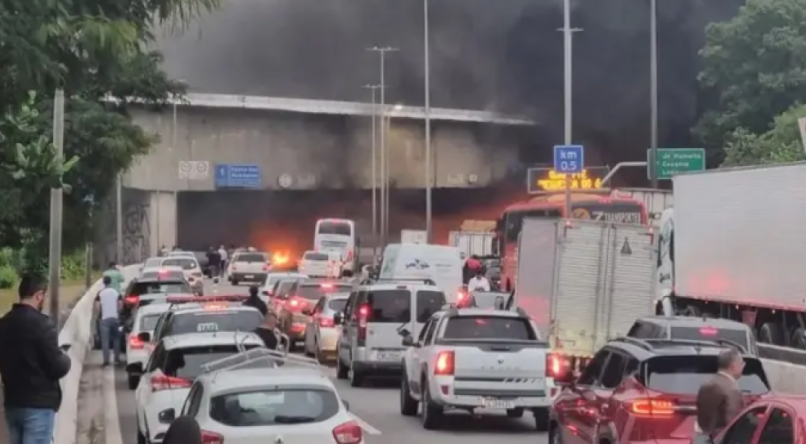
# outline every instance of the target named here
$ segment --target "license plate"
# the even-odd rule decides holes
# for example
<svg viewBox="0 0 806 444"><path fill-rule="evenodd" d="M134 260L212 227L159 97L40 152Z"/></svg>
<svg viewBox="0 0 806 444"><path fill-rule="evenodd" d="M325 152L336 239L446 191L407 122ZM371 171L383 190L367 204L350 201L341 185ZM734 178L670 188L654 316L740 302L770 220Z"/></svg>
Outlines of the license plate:
<svg viewBox="0 0 806 444"><path fill-rule="evenodd" d="M245 279L253 279L254 277L254 275L245 275Z"/></svg>
<svg viewBox="0 0 806 444"><path fill-rule="evenodd" d="M487 398L481 398L480 403L483 407L487 408L498 409L511 409L515 407L514 401L508 400L495 399Z"/></svg>
<svg viewBox="0 0 806 444"><path fill-rule="evenodd" d="M398 360L402 357L401 356L399 352L378 352L377 356L379 360L386 361L394 361Z"/></svg>

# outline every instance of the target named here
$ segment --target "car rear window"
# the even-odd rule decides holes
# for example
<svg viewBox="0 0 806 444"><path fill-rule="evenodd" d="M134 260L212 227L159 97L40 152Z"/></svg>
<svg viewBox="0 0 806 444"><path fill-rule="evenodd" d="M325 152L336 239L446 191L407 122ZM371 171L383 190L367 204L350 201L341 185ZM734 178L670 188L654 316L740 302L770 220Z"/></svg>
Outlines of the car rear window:
<svg viewBox="0 0 806 444"><path fill-rule="evenodd" d="M151 315L147 315L142 317L138 328L140 332L149 331L154 331L157 323L160 317L160 314L155 314Z"/></svg>
<svg viewBox="0 0 806 444"><path fill-rule="evenodd" d="M145 273L140 277L143 279L152 279L156 280L159 276L163 279L176 280L180 280L184 279L184 274L178 271L162 272L150 271Z"/></svg>
<svg viewBox="0 0 806 444"><path fill-rule="evenodd" d="M336 415L341 409L338 398L333 391L326 389L309 388L301 389L286 389L281 388L274 390L251 391L213 396L210 400L210 418L227 426L239 427L318 423L325 421Z"/></svg>
<svg viewBox="0 0 806 444"><path fill-rule="evenodd" d="M393 290L387 290L371 291L367 293L366 299L365 303L368 309L368 321L380 323L396 323L409 322L411 319L411 291L406 289L397 289Z"/></svg>
<svg viewBox="0 0 806 444"><path fill-rule="evenodd" d="M503 293L474 292L471 294L474 303L474 307L478 308L489 309L496 309L496 302L499 297L504 304L510 295Z"/></svg>
<svg viewBox="0 0 806 444"><path fill-rule="evenodd" d="M348 291L353 287L348 284L302 284L298 290L296 296L301 297L310 301L317 301L326 294Z"/></svg>
<svg viewBox="0 0 806 444"><path fill-rule="evenodd" d="M719 329L708 326L698 327L693 326L689 327L670 327L670 338L680 340L704 340L708 341L717 340L725 340L739 345L746 350L750 350L748 331L743 329L719 328Z"/></svg>
<svg viewBox="0 0 806 444"><path fill-rule="evenodd" d="M253 263L254 262L264 262L267 260L263 254L255 253L252 254L240 254L235 258L235 262Z"/></svg>
<svg viewBox="0 0 806 444"><path fill-rule="evenodd" d="M306 253L303 257L304 260L319 261L327 261L329 260L329 256L327 254L319 253Z"/></svg>
<svg viewBox="0 0 806 444"><path fill-rule="evenodd" d="M180 348L168 350L167 356L161 368L162 372L166 375L192 380L199 376L204 372L201 366L207 363L228 357L239 353L238 347L235 343L231 345L222 345ZM244 347L248 349L256 347L252 345Z"/></svg>
<svg viewBox="0 0 806 444"><path fill-rule="evenodd" d="M696 395L700 387L717 373L717 355L676 355L674 356L660 356L649 359L645 365L646 370L642 374L646 375L647 381L642 381L646 387L663 393ZM740 389L745 393L754 394L763 394L769 392L769 388L766 376L761 363L757 358L744 357L745 365L743 375L738 381Z"/></svg>
<svg viewBox="0 0 806 444"><path fill-rule="evenodd" d="M209 333L223 331L229 332L242 331L251 331L258 327L262 321L262 317L259 312L250 310L222 310L218 311L183 313L177 313L173 318L164 335L165 336L193 333Z"/></svg>
<svg viewBox="0 0 806 444"><path fill-rule="evenodd" d="M537 340L536 334L527 320L522 318L495 316L462 316L450 318L443 334L443 338L448 339L491 339L504 340L508 339L517 340Z"/></svg>
<svg viewBox="0 0 806 444"><path fill-rule="evenodd" d="M184 270L190 270L194 269L198 267L198 262L192 258L180 257L170 258L163 261L162 266L176 266L180 267Z"/></svg>
<svg viewBox="0 0 806 444"><path fill-rule="evenodd" d="M346 236L352 236L352 229L351 224L344 222L319 222L318 234L326 234Z"/></svg>
<svg viewBox="0 0 806 444"><path fill-rule="evenodd" d="M341 312L345 309L347 301L347 300L348 299L345 298L341 299L331 299L328 303L328 308L336 312Z"/></svg>
<svg viewBox="0 0 806 444"><path fill-rule="evenodd" d="M417 292L416 296L417 300L417 322L424 323L435 313L442 310L442 308L447 302L444 293L440 291L422 290Z"/></svg>
<svg viewBox="0 0 806 444"><path fill-rule="evenodd" d="M147 282L137 282L133 284L129 290L128 295L134 295L138 296L146 294L179 294L183 293L188 294L192 292L187 282L183 280L172 280L168 281L164 280Z"/></svg>

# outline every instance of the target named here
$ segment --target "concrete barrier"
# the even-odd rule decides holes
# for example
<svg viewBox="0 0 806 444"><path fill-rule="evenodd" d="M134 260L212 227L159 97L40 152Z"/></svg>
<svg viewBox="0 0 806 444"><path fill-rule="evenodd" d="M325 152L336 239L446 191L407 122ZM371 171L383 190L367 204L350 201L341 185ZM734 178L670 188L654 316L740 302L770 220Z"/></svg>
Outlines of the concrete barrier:
<svg viewBox="0 0 806 444"><path fill-rule="evenodd" d="M72 362L70 373L60 381L62 392L62 403L56 418L52 443L57 444L74 444L76 440L76 434L78 406L78 398L83 367L83 363L89 349L92 336L92 316L94 297L102 287L102 283L99 279L90 288L77 302L74 307L59 334L59 345L70 344L71 348L68 353ZM140 264L123 267L124 285L137 274Z"/></svg>

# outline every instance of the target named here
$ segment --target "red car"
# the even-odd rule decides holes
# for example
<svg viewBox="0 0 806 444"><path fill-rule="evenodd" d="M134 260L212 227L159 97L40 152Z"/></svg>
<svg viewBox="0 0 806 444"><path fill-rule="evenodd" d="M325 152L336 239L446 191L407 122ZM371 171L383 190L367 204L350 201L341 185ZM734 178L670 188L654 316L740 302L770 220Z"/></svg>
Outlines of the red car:
<svg viewBox="0 0 806 444"><path fill-rule="evenodd" d="M559 394L550 411L549 439L551 444L688 444L695 434L696 412L696 395L701 385L717 373L717 356L726 346L711 341L621 338L609 342L599 350L579 377ZM744 374L738 381L748 404L769 393L769 385L760 359L746 354ZM749 444L750 441L725 441L719 444Z"/></svg>
<svg viewBox="0 0 806 444"><path fill-rule="evenodd" d="M776 395L774 396L766 397L745 408L717 438L716 442L721 444L806 444L806 420L806 397L795 395Z"/></svg>

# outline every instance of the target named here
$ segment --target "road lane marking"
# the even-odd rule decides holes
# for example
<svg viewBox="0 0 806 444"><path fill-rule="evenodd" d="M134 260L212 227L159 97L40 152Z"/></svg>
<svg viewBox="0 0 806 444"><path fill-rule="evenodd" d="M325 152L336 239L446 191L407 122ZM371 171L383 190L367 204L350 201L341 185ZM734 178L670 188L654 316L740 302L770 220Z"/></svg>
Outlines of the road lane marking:
<svg viewBox="0 0 806 444"><path fill-rule="evenodd" d="M109 365L103 369L104 382L103 387L104 411L105 444L123 444L122 433L120 426L118 413L117 398L115 387L115 365Z"/></svg>
<svg viewBox="0 0 806 444"><path fill-rule="evenodd" d="M353 413L349 413L364 431L371 435L382 435L382 432L371 425L354 414Z"/></svg>

